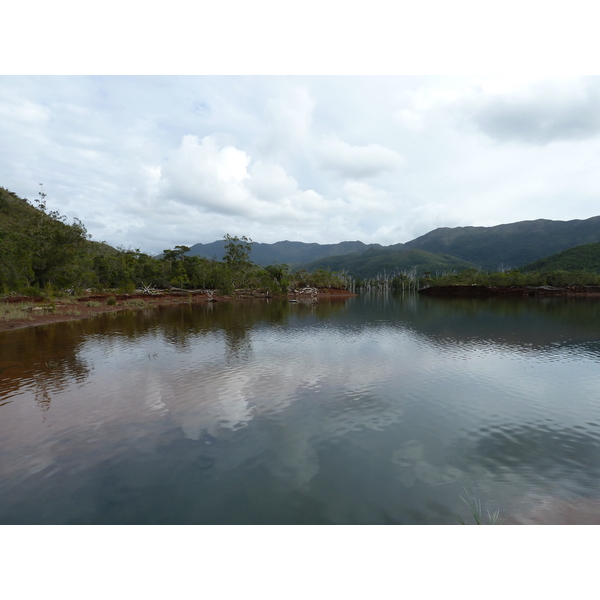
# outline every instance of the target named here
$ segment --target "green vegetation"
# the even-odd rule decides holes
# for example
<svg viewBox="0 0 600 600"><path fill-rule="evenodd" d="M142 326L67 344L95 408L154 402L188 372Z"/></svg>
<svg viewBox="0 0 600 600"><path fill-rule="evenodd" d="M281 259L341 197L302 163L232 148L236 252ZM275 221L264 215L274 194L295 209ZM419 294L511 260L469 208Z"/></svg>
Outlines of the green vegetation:
<svg viewBox="0 0 600 600"><path fill-rule="evenodd" d="M251 241L252 261L263 267L276 263L288 264L291 270L295 270L315 261L332 256L345 255L358 255L373 247L382 248L379 244L365 244L359 241L351 242L342 242L335 244L322 244L287 241L281 241L270 244ZM190 256L200 256L208 259L224 255L226 241L220 240L207 244L198 243L192 246L189 253Z"/></svg>
<svg viewBox="0 0 600 600"><path fill-rule="evenodd" d="M336 256L315 261L305 266L307 270L322 268L351 273L353 277L361 280L370 279L379 279L388 275L393 276L402 272L406 273L416 268L422 272L428 271L433 272L453 270L457 271L472 268L474 264L449 255L437 255L420 249L406 250L393 246L386 248L371 248L359 255Z"/></svg>
<svg viewBox="0 0 600 600"><path fill-rule="evenodd" d="M136 249L115 248L91 240L82 222L76 219L71 223L57 212L48 210L44 192L32 203L0 187L0 293L17 292L24 295L50 298L89 289L132 295L137 289L176 288L183 290L208 289L231 295L242 289L258 290L269 295L285 294L291 289L309 287L344 289L414 290L427 285L475 284L493 286L542 286L600 285L600 217L579 221L562 222L538 220L491 227L440 228L410 242L387 247L351 242L327 245L280 242L276 244L256 244L250 238L225 235L222 242L206 245L205 250L221 248L222 260L194 254L188 246L180 245L164 250L160 257L153 257ZM292 270L289 263L275 261L266 266L253 262L254 251L264 260L277 247L281 255L293 259L296 270ZM295 261L318 255L322 257L301 267ZM541 258L557 248L559 253ZM540 259L517 268L533 258Z"/></svg>
<svg viewBox="0 0 600 600"><path fill-rule="evenodd" d="M132 307L144 308L148 306L148 303L142 299L138 298L134 299L131 299L125 300L124 305Z"/></svg>
<svg viewBox="0 0 600 600"><path fill-rule="evenodd" d="M526 265L520 269L524 271L538 271L542 272L559 271L580 271L594 273L600 273L600 243L594 243L577 246L560 252Z"/></svg>
<svg viewBox="0 0 600 600"><path fill-rule="evenodd" d="M114 290L121 294L130 294L141 288L149 291L154 288L209 289L232 295L238 289L257 289L269 294L285 294L290 289L302 286L344 288L347 282L345 276L321 270L312 276L305 271L293 276L287 264L275 264L263 268L251 261L252 239L225 235L223 261L188 255L190 248L182 245L164 250L160 258L154 258L138 249L111 248L108 244L91 241L84 225L77 219L71 224L57 212L47 210L45 193L40 192L40 198L32 203L0 187L0 293L16 292L29 296L53 297L57 294L78 293L85 289Z"/></svg>
<svg viewBox="0 0 600 600"><path fill-rule="evenodd" d="M0 187L0 290L14 290L28 288L34 288L39 291L44 290L51 292L55 287L87 286L93 278L90 272L92 253L102 251L102 245L90 243L86 230L82 223L76 219L72 224L66 223L66 219L54 211L48 211L44 193L40 192L40 199L36 201L35 206Z"/></svg>
<svg viewBox="0 0 600 600"><path fill-rule="evenodd" d="M14 304L0 303L0 321L25 320L32 320L32 310L35 306L35 304L29 303L22 303Z"/></svg>
<svg viewBox="0 0 600 600"><path fill-rule="evenodd" d="M447 274L433 278L420 278L420 287L427 285L435 286L456 285L507 286L551 286L555 287L576 286L593 286L600 285L600 274L581 271L555 271L543 272L535 271L526 273L519 270L500 272L485 272L474 268L458 273Z"/></svg>
<svg viewBox="0 0 600 600"><path fill-rule="evenodd" d="M439 228L402 245L404 250L419 249L438 254L447 254L469 262L482 270L499 270L503 264L507 268L517 268L555 253L578 245L596 243L600 243L600 215L586 220L554 221L541 219L533 221L526 221L489 227L471 227Z"/></svg>
<svg viewBox="0 0 600 600"><path fill-rule="evenodd" d="M469 508L476 524L481 526L482 522L482 515L481 500L475 497L465 488L464 488L467 499L460 497ZM499 513L499 508L493 514L487 511L490 525L495 525L498 523ZM458 517L458 522L463 525L467 524L462 518Z"/></svg>
<svg viewBox="0 0 600 600"><path fill-rule="evenodd" d="M312 254L321 253L310 261L308 249L297 248L297 252L304 251L305 260L304 267L309 271L318 267L349 272L355 279L379 279L386 274L402 272L415 268L421 272L458 271L473 268L488 271L514 269L550 271L557 270L598 270L598 260L590 257L577 266L572 266L584 258L581 254L576 262L566 264L533 266L529 263L576 246L600 243L600 216L585 220L559 221L544 220L526 221L489 227L471 227L439 228L406 243L383 247L379 245L359 246L354 242L309 249ZM289 250L287 246L281 250Z"/></svg>

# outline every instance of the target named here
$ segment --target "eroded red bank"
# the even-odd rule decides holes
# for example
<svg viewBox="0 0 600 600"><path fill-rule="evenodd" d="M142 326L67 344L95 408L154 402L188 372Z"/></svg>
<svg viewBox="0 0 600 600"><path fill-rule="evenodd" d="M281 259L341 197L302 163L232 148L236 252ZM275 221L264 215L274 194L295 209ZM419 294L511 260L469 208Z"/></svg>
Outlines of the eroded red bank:
<svg viewBox="0 0 600 600"><path fill-rule="evenodd" d="M51 300L39 297L11 296L3 298L1 302L9 304L35 304L28 311L24 319L0 320L0 331L17 329L34 326L80 319L90 317L101 313L116 312L136 308L132 301L143 300L145 306L154 306L187 303L205 303L211 301L221 302L244 301L251 299L274 298L274 296L259 292L240 293L234 296L210 296L203 292L176 292L178 293L140 294L126 294L92 293L73 299L67 302L59 300ZM356 296L357 294L344 290L323 288L318 290L317 298L329 297L334 298ZM287 299L311 299L311 294L296 294L290 293ZM114 296L116 304L112 305L107 303L109 296Z"/></svg>

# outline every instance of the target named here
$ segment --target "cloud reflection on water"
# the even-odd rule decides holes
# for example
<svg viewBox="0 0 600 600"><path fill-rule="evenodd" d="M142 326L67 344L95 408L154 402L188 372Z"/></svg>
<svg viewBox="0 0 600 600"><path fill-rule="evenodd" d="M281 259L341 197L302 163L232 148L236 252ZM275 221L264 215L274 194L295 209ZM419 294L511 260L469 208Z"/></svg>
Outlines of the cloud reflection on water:
<svg viewBox="0 0 600 600"><path fill-rule="evenodd" d="M592 415L598 414L600 377L593 337L598 325L587 308L573 312L566 304L537 309L530 305L500 307L492 303L453 306L410 298L405 302L383 298L356 299L350 308L274 305L186 306L81 324L80 333L70 339L70 360L64 358L65 346L44 345L32 332L20 334L28 339L18 357L60 356L56 379L46 378L51 401L42 424L35 400L35 377L29 372L18 377L5 395L12 403L0 407L4 483L82 474L132 461L122 472L135 472L135 464L166 455L188 478L202 466L199 481L215 472L226 482L238 475L248 484L248 472L280 490L315 495L320 501L332 494L344 508L328 509L327 519L344 521L353 510L347 490L367 485L399 494L439 496L449 489L457 498L465 482L480 481L480 489L497 490L504 480L524 486L534 480L540 485L570 477L574 487L593 489L593 480L568 471L597 473L600 462ZM401 521L394 508L380 506L377 492L365 495L365 514L384 514ZM187 465L177 458L182 447L196 463ZM5 346L1 366L13 368ZM144 482L152 484L152 469L147 468ZM164 464L157 472L170 472Z"/></svg>

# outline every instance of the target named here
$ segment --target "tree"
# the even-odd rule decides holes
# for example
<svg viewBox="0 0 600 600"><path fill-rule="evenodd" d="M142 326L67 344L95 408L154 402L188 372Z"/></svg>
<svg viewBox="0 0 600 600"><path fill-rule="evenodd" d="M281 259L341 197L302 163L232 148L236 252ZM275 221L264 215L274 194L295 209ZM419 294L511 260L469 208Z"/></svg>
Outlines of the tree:
<svg viewBox="0 0 600 600"><path fill-rule="evenodd" d="M189 247L182 245L178 245L172 250L167 249L163 250L163 256L164 260L172 261L175 260L182 260L185 254L190 251Z"/></svg>
<svg viewBox="0 0 600 600"><path fill-rule="evenodd" d="M226 242L224 259L229 267L237 268L252 265L249 257L252 250L252 240L246 236L238 237L227 234L223 237Z"/></svg>
<svg viewBox="0 0 600 600"><path fill-rule="evenodd" d="M224 259L226 267L225 278L230 282L230 286L235 289L237 287L244 286L246 282L246 277L255 266L249 258L252 248L252 240L246 236L238 237L227 234L223 237L226 243L224 248L225 250Z"/></svg>
<svg viewBox="0 0 600 600"><path fill-rule="evenodd" d="M73 224L68 224L65 217L57 211L51 211L47 209L46 198L47 194L40 192L40 200L35 200L37 210L29 227L32 245L31 264L35 283L40 287L50 283L65 286L78 278L78 271L87 270L87 243L90 238L84 225L79 219L74 219Z"/></svg>

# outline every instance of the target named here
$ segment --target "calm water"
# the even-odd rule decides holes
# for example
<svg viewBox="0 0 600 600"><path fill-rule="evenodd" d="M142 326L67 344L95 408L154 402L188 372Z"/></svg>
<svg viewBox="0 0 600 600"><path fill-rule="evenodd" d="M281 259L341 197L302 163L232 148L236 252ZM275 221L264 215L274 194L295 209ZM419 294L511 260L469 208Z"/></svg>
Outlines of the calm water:
<svg viewBox="0 0 600 600"><path fill-rule="evenodd" d="M554 501L600 507L600 300L450 300L403 296L368 295L350 299L323 301L315 307L278 301L168 307L0 333L0 523L235 524L445 524L470 515L461 498L465 486L488 509L509 520Z"/></svg>

